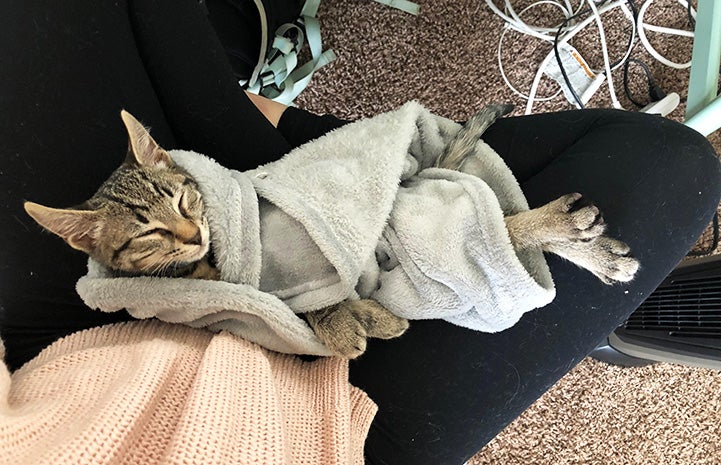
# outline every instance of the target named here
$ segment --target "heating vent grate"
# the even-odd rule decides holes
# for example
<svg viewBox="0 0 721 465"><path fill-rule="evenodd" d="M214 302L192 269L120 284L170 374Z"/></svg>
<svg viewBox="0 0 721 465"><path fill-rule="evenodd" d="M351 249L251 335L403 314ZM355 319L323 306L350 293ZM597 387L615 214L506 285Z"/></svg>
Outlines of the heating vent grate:
<svg viewBox="0 0 721 465"><path fill-rule="evenodd" d="M690 337L721 337L721 276L708 277L683 280L675 280L669 284L663 284L652 293L646 300L629 318L623 328L632 331L665 331L669 336Z"/></svg>

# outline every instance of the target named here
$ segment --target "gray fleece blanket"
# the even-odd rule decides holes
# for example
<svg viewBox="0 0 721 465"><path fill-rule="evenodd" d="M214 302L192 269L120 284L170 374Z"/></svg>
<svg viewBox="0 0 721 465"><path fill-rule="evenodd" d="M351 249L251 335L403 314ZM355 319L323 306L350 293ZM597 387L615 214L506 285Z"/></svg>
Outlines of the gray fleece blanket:
<svg viewBox="0 0 721 465"><path fill-rule="evenodd" d="M516 251L511 244L503 217L529 208L512 173L497 154L481 140L465 173L432 167L460 126L432 113L413 101L394 111L344 126L296 149L278 161L244 173L227 169L209 158L193 152L172 151L170 156L199 182L211 231L211 245L222 280L214 281L149 277L117 278L91 259L87 275L78 280L77 291L88 306L109 312L125 309L136 318L156 317L164 321L231 332L273 350L289 353L331 355L298 313L312 311L349 298L373 298L398 315L410 319L442 319L461 326L486 332L498 332L515 324L525 312L550 303L556 292L541 250Z"/></svg>

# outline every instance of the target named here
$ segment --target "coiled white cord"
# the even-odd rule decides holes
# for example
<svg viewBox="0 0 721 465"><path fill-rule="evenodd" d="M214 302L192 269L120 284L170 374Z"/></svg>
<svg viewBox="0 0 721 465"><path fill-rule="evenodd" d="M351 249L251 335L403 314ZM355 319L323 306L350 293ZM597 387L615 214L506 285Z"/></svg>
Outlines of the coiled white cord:
<svg viewBox="0 0 721 465"><path fill-rule="evenodd" d="M648 30L660 33L694 38L694 32L689 31L646 24L644 21L644 16L649 7L653 4L655 0L647 0L639 10L638 17L638 31L639 39L649 53L660 62L667 66L677 69L683 69L691 67L691 61L684 63L677 63L670 60L660 54L650 43L644 31ZM677 0L678 3L686 9L690 8L686 0ZM690 7L691 15L695 20L696 16L696 10Z"/></svg>
<svg viewBox="0 0 721 465"><path fill-rule="evenodd" d="M618 0L610 2L600 2L592 0L580 0L575 10L570 0L541 0L528 6L517 13L509 0L504 0L504 12L497 6L494 0L485 0L490 9L506 22L505 29L501 35L497 51L499 68L502 78L508 87L516 94L527 100L525 114L531 114L534 103L538 101L548 101L559 95L560 91L549 97L536 97L540 81L550 61L555 58L555 53L552 49L539 65L528 95L515 88L506 75L501 58L503 42L508 28L553 44L557 31L565 22L569 22L568 29L559 37L558 46L566 44L587 26L595 21L599 31L604 63L603 70L592 70L598 74L597 81L607 80L612 103L615 108L623 109L616 94L611 73L627 61L635 44L636 29L641 42L651 55L665 65L680 69L690 66L690 62L681 64L670 61L658 53L650 44L645 33L645 30L681 36L693 37L693 32L651 25L643 22L644 14L655 0L648 0L642 5L636 21L627 5L628 0ZM632 25L631 39L622 59L614 66L610 61L602 17L606 12L619 7ZM561 11L566 20L552 27L541 27L527 24L521 17L527 11L540 5L552 5ZM586 5L590 8L589 16L574 24L568 20L580 14ZM681 5L688 9L687 0L676 0ZM691 9L691 14L695 18L695 10Z"/></svg>
<svg viewBox="0 0 721 465"><path fill-rule="evenodd" d="M515 23L508 23L504 29L499 40L497 55L499 69L502 78L506 84L514 93L527 100L531 99L531 97L516 89L507 77L504 70L502 59L502 47L505 36L509 30L513 29L522 32L530 33L535 36L545 41L552 41L554 36L539 32L542 30L555 31L557 28L552 29L548 28L536 30L531 26L526 25L520 18L525 12L537 6L544 4L548 4L559 8L565 17L570 17L574 14L568 1L566 1L568 9L558 2L551 0L542 0L526 7L517 15L513 12L514 18L517 18ZM533 101L548 101L553 99L559 95L562 91L560 88L554 95L547 97L532 98Z"/></svg>
<svg viewBox="0 0 721 465"><path fill-rule="evenodd" d="M594 21L600 22L600 15L601 15L615 8L621 7L625 14L633 20L633 16L626 4L626 0L618 0L602 6L601 9L595 9L594 14L586 18L579 23L572 29L562 35L559 39L559 46L565 44L584 29L589 24ZM535 96L543 73L551 59L555 59L555 55L553 50L551 50L540 65L533 82L524 114L531 114ZM599 29L602 47L604 51L604 62L607 74L606 81L611 81L611 69L608 57L606 39L602 26ZM615 108L622 108L615 94L612 82L611 82L609 88ZM623 63L629 57L632 47L632 39L631 43L620 63ZM593 0L586 0L591 4Z"/></svg>

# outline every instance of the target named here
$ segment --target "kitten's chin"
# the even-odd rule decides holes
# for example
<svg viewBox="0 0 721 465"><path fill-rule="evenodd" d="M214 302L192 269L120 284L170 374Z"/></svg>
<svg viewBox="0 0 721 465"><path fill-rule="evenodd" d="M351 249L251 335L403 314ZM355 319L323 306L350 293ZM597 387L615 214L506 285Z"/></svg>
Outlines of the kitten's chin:
<svg viewBox="0 0 721 465"><path fill-rule="evenodd" d="M194 248L196 250L189 250L188 255L182 258L182 261L188 263L193 263L198 261L204 258L208 254L209 250L209 243L207 242L203 244Z"/></svg>

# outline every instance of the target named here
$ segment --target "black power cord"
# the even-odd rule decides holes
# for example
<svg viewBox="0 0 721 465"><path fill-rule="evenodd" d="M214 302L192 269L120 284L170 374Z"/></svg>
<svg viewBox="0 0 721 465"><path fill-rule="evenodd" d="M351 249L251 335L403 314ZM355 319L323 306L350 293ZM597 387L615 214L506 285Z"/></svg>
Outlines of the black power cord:
<svg viewBox="0 0 721 465"><path fill-rule="evenodd" d="M559 67L565 82L579 108L585 108L585 107L570 81L567 73L563 65L559 49L559 39L562 32L569 22L591 11L589 8L565 19L558 28L554 37L554 53Z"/></svg>
<svg viewBox="0 0 721 465"><path fill-rule="evenodd" d="M640 108L646 106L647 104L636 101L631 93L628 85L629 77L629 68L632 62L638 65L643 69L648 82L650 102L656 102L666 97L666 93L655 82L648 66L643 61L636 59L628 59L624 65L624 74L623 78L624 90L629 100L635 105Z"/></svg>

